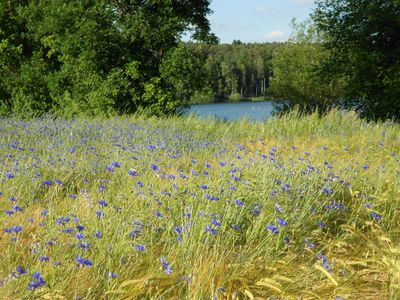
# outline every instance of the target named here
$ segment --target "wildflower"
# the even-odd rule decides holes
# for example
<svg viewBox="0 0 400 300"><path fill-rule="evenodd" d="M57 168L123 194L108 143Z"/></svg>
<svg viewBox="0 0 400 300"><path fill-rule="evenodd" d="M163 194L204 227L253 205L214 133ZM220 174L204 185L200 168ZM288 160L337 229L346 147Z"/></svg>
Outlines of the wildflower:
<svg viewBox="0 0 400 300"><path fill-rule="evenodd" d="M266 228L268 230L274 234L276 235L280 232L279 231L278 227L274 226L276 225L268 224Z"/></svg>
<svg viewBox="0 0 400 300"><path fill-rule="evenodd" d="M49 261L49 257L47 256L40 256L39 259L40 262L48 262Z"/></svg>
<svg viewBox="0 0 400 300"><path fill-rule="evenodd" d="M42 184L46 186L50 186L54 184L53 183L52 181L42 181Z"/></svg>
<svg viewBox="0 0 400 300"><path fill-rule="evenodd" d="M206 232L208 232L212 234L212 235L216 235L218 233L217 229L214 228L209 225L207 225L206 228Z"/></svg>
<svg viewBox="0 0 400 300"><path fill-rule="evenodd" d="M34 272L32 276L33 276L33 281L31 281L28 285L28 290L32 290L31 291L37 288L45 285L46 283L46 282L42 277L42 275L38 272Z"/></svg>
<svg viewBox="0 0 400 300"><path fill-rule="evenodd" d="M83 233L76 233L75 236L75 238L79 240L84 239L84 237L85 237Z"/></svg>
<svg viewBox="0 0 400 300"><path fill-rule="evenodd" d="M173 270L172 267L171 267L169 262L166 262L165 257L163 257L160 259L162 266L162 267L165 271L165 273L169 275L170 274L171 274Z"/></svg>
<svg viewBox="0 0 400 300"><path fill-rule="evenodd" d="M138 176L139 176L139 175L135 169L130 169L128 172L129 175L133 177Z"/></svg>
<svg viewBox="0 0 400 300"><path fill-rule="evenodd" d="M370 216L377 220L381 220L382 218L382 216L377 213L373 212L369 215L372 215Z"/></svg>
<svg viewBox="0 0 400 300"><path fill-rule="evenodd" d="M85 250L86 250L90 249L91 245L90 243L86 242L81 242L77 244L77 246Z"/></svg>
<svg viewBox="0 0 400 300"><path fill-rule="evenodd" d="M101 239L103 237L103 233L101 231L97 231L95 234L95 237L99 239Z"/></svg>
<svg viewBox="0 0 400 300"><path fill-rule="evenodd" d="M277 219L277 223L282 226L287 226L288 224L289 223L285 220L279 217Z"/></svg>
<svg viewBox="0 0 400 300"><path fill-rule="evenodd" d="M110 278L113 279L117 277L118 276L117 273L113 272L107 272L106 275L106 277L110 279Z"/></svg>
<svg viewBox="0 0 400 300"><path fill-rule="evenodd" d="M104 207L108 206L108 204L105 200L102 200L98 201L98 203L99 205Z"/></svg>
<svg viewBox="0 0 400 300"><path fill-rule="evenodd" d="M279 213L282 213L283 211L279 204L277 203L275 203L274 206L275 210Z"/></svg>
<svg viewBox="0 0 400 300"><path fill-rule="evenodd" d="M234 202L235 204L241 207L244 206L244 202L238 199L235 199Z"/></svg>
<svg viewBox="0 0 400 300"><path fill-rule="evenodd" d="M145 251L146 249L145 245L141 244L137 244L135 247L136 251L141 252Z"/></svg>
<svg viewBox="0 0 400 300"><path fill-rule="evenodd" d="M98 218L103 218L105 215L106 214L102 211L96 211L96 214Z"/></svg>
<svg viewBox="0 0 400 300"><path fill-rule="evenodd" d="M137 181L137 186L139 187L143 187L143 183L141 181Z"/></svg>
<svg viewBox="0 0 400 300"><path fill-rule="evenodd" d="M159 167L157 165L153 164L150 165L150 166L153 171L158 171L159 169Z"/></svg>
<svg viewBox="0 0 400 300"><path fill-rule="evenodd" d="M16 268L16 272L20 275L27 274L27 271L21 266L17 266Z"/></svg>
<svg viewBox="0 0 400 300"><path fill-rule="evenodd" d="M206 196L205 194L205 199L212 201L216 201L220 200L220 198L215 196L212 196L207 194Z"/></svg>
<svg viewBox="0 0 400 300"><path fill-rule="evenodd" d="M78 255L76 258L76 262L82 266L92 266L93 264L93 262L87 259L83 258L82 257Z"/></svg>

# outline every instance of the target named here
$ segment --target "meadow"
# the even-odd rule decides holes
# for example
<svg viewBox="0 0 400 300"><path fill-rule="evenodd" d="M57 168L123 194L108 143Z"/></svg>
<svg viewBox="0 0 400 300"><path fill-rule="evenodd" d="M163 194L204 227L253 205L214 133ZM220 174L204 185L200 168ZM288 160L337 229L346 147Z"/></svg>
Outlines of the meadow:
<svg viewBox="0 0 400 300"><path fill-rule="evenodd" d="M305 116L295 113L261 122L240 121L228 122L212 119L202 120L195 117L152 118L122 116L112 119L79 119L72 120L41 118L30 120L0 118L0 299L336 299L400 299L400 125L393 123L366 123L353 112L333 111L322 117L316 113Z"/></svg>

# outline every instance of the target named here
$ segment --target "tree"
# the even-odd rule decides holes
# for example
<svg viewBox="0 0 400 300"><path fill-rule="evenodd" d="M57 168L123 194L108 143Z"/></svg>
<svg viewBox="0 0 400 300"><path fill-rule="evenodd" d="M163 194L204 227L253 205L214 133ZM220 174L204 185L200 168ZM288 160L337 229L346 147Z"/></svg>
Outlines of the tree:
<svg viewBox="0 0 400 300"><path fill-rule="evenodd" d="M92 115L111 115L124 112L132 112L143 109L159 114L174 112L181 102L174 98L174 89L170 82L172 73L167 82L161 75L160 67L174 48L178 46L181 34L190 30L194 39L206 42L215 42L216 38L210 31L209 22L206 17L210 12L208 0L193 1L175 0L73 0L69 1L55 0L12 1L8 0L0 0L0 86L0 113L6 114L12 112L27 116L51 112L67 115L83 114ZM151 95L160 98L150 100Z"/></svg>
<svg viewBox="0 0 400 300"><path fill-rule="evenodd" d="M274 52L272 60L272 65L271 92L282 101L276 102L277 109L281 111L285 111L297 106L304 112L311 112L316 109L323 112L338 104L341 93L341 80L337 78L327 81L321 80L319 70L322 63L329 55L329 51L324 48L321 43L322 38L315 29L314 24L310 21L306 21L298 25L294 19L291 24L293 32L291 38L285 45Z"/></svg>
<svg viewBox="0 0 400 300"><path fill-rule="evenodd" d="M318 30L324 32L324 47L329 50L329 55L323 65L325 78L341 77L346 78L345 91L346 104L357 107L363 115L369 118L395 118L400 119L400 37L399 33L400 23L400 0L317 0L313 18Z"/></svg>

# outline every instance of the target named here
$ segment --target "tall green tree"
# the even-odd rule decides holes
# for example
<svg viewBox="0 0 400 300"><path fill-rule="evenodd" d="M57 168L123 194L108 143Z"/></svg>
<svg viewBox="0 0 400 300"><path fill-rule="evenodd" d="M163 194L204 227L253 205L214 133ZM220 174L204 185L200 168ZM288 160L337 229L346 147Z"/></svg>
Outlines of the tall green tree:
<svg viewBox="0 0 400 300"><path fill-rule="evenodd" d="M277 110L283 112L297 106L304 112L311 112L316 109L323 112L334 106L338 105L342 90L342 79L336 77L330 80L321 80L320 73L321 64L329 57L329 51L322 46L322 38L318 33L314 25L310 20L299 24L293 19L292 24L293 33L290 39L285 45L274 52L272 60L272 66L271 91L277 98L283 100L276 102Z"/></svg>
<svg viewBox="0 0 400 300"><path fill-rule="evenodd" d="M347 79L345 87L347 104L358 108L364 116L371 118L400 118L400 0L317 0L315 10L313 14L313 19L320 31L324 32L324 45L331 55L323 62L325 78L332 78L338 75Z"/></svg>
<svg viewBox="0 0 400 300"><path fill-rule="evenodd" d="M22 1L0 0L0 81L1 113L12 112L27 116L49 112L60 113L64 115L84 114L95 115L101 114L110 115L123 112L132 112L144 109L157 114L174 112L181 103L175 99L174 92L169 81L162 77L160 67L174 48L178 46L182 34L187 31L191 31L193 38L206 42L216 42L216 37L210 33L209 22L206 17L210 12L208 0L193 1L175 0L73 0L69 1L55 0L42 0Z"/></svg>

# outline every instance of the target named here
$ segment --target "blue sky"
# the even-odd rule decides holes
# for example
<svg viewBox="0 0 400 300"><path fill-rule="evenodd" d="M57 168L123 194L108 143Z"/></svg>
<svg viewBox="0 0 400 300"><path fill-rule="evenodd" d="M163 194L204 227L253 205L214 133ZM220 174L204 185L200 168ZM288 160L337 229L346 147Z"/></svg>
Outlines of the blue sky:
<svg viewBox="0 0 400 300"><path fill-rule="evenodd" d="M311 12L314 7L314 0L211 0L211 7L213 14L209 16L212 32L216 34L220 39L220 43L231 43L234 39L238 39L244 42L260 42L284 41L289 38L291 30L290 25L292 17L296 17L297 21L304 21Z"/></svg>

